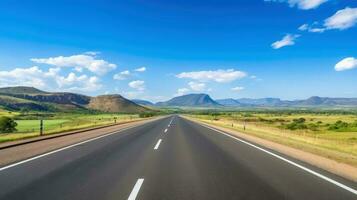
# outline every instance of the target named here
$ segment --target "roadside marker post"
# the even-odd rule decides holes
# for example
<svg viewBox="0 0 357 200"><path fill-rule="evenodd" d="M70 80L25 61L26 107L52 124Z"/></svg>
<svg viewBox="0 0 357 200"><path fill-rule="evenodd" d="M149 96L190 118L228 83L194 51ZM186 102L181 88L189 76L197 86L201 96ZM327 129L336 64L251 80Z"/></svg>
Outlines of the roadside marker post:
<svg viewBox="0 0 357 200"><path fill-rule="evenodd" d="M43 119L41 119L40 122L40 136L44 135L43 134Z"/></svg>

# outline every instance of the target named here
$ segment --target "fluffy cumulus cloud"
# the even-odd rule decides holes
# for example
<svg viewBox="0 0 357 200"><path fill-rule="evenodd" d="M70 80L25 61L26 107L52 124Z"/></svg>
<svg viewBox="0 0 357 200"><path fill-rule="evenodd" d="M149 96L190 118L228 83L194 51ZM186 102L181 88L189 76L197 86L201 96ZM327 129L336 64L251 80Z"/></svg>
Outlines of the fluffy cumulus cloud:
<svg viewBox="0 0 357 200"><path fill-rule="evenodd" d="M70 91L89 92L99 90L102 86L98 77L94 76L81 75L77 76L74 72L70 73L66 76L60 75L60 68L50 68L46 71L43 70L36 66L26 68L16 68L12 70L8 71L0 71L0 87L13 86L20 86L18 85L26 86L30 86L35 87L46 90L59 90Z"/></svg>
<svg viewBox="0 0 357 200"><path fill-rule="evenodd" d="M295 6L299 8L299 9L306 10L313 9L318 7L322 4L328 1L329 0L263 0L266 2L273 2L288 3L290 7L295 7Z"/></svg>
<svg viewBox="0 0 357 200"><path fill-rule="evenodd" d="M145 72L146 71L146 67L141 67L136 69L135 70L135 71L140 72Z"/></svg>
<svg viewBox="0 0 357 200"><path fill-rule="evenodd" d="M231 88L232 91L239 92L245 89L244 87L239 86Z"/></svg>
<svg viewBox="0 0 357 200"><path fill-rule="evenodd" d="M232 69L225 70L219 69L220 70L210 71L199 71L187 72L183 72L179 74L176 75L177 78L185 78L203 82L208 81L214 81L220 83L230 82L239 79L246 77L247 75L245 72L239 71Z"/></svg>
<svg viewBox="0 0 357 200"><path fill-rule="evenodd" d="M206 87L205 83L194 82L192 81L188 83L188 84L193 91L204 91Z"/></svg>
<svg viewBox="0 0 357 200"><path fill-rule="evenodd" d="M96 58L97 53L93 52L88 53L88 52L84 54L83 54L68 56L63 56L44 58L32 58L31 61L41 64L46 64L51 65L57 67L73 67L76 71L81 72L85 69L97 74L102 75L116 68L116 64L110 63L104 60Z"/></svg>
<svg viewBox="0 0 357 200"><path fill-rule="evenodd" d="M279 49L286 46L291 46L295 44L295 40L300 36L298 35L286 34L288 35L286 35L280 40L275 42L271 45L273 49Z"/></svg>
<svg viewBox="0 0 357 200"><path fill-rule="evenodd" d="M354 26L357 22L357 8L351 8L347 7L347 8L337 11L334 15L330 17L325 20L324 25L326 29L335 29L342 30L350 28Z"/></svg>
<svg viewBox="0 0 357 200"><path fill-rule="evenodd" d="M357 68L357 59L353 57L348 57L344 59L339 62L335 65L335 70L338 71L342 71L349 70L355 68Z"/></svg>
<svg viewBox="0 0 357 200"><path fill-rule="evenodd" d="M80 75L76 75L75 73L71 72L66 77L60 76L57 77L57 83L59 87L70 91L95 91L99 90L102 86L98 77L94 76Z"/></svg>
<svg viewBox="0 0 357 200"><path fill-rule="evenodd" d="M301 25L298 29L301 31L305 31L317 33L321 33L326 31L329 30L343 30L348 29L356 25L357 23L357 8L351 8L347 7L347 8L337 11L335 14L328 18L324 20L324 21L322 26L320 22L315 22L311 24L312 25L306 24Z"/></svg>
<svg viewBox="0 0 357 200"><path fill-rule="evenodd" d="M129 86L130 87L139 91L141 91L145 90L145 82L141 80L134 80L136 81L132 81L128 84Z"/></svg>
<svg viewBox="0 0 357 200"><path fill-rule="evenodd" d="M124 71L123 71L114 75L113 78L113 79L118 80L124 80L128 78L131 74L130 71L126 70Z"/></svg>

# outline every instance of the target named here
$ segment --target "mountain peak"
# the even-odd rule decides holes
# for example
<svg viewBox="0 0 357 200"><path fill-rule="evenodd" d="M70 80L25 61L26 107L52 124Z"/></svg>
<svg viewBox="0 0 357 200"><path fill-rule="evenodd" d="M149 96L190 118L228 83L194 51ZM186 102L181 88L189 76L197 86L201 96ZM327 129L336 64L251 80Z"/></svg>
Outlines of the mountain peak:
<svg viewBox="0 0 357 200"><path fill-rule="evenodd" d="M220 104L213 100L208 94L200 93L198 94L188 94L180 96L175 97L169 100L170 101L162 102L161 102L156 105L163 106L176 106L199 107L204 107L219 106Z"/></svg>

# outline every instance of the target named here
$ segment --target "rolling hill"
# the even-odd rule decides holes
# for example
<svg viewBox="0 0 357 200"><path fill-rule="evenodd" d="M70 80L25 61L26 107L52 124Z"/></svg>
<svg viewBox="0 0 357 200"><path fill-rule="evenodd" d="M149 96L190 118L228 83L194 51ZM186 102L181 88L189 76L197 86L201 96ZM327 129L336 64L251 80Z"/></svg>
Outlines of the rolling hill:
<svg viewBox="0 0 357 200"><path fill-rule="evenodd" d="M45 92L32 87L12 87L0 88L0 106L8 110L15 110L19 111L24 109L38 111L55 111L59 112L64 111L64 112L76 110L95 110L105 112L142 112L150 110L118 95L108 95L93 97L74 93L62 92Z"/></svg>
<svg viewBox="0 0 357 200"><path fill-rule="evenodd" d="M97 110L105 112L118 112L133 113L149 111L149 109L139 105L119 95L100 95L102 96L92 97L87 107L94 110Z"/></svg>

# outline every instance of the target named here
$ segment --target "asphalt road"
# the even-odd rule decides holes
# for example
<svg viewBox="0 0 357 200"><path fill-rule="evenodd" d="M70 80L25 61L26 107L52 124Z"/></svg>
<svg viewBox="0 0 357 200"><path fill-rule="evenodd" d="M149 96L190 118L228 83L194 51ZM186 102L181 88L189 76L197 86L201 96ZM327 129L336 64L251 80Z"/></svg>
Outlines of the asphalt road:
<svg viewBox="0 0 357 200"><path fill-rule="evenodd" d="M275 199L336 199L340 200L357 199L355 182L351 182L285 156L278 158L279 154L271 151L268 152L213 130L177 116L171 116L122 131L121 134L112 134L81 143L22 162L0 167L0 199L15 200L57 200L75 199L96 200L147 199L151 200L192 199Z"/></svg>

